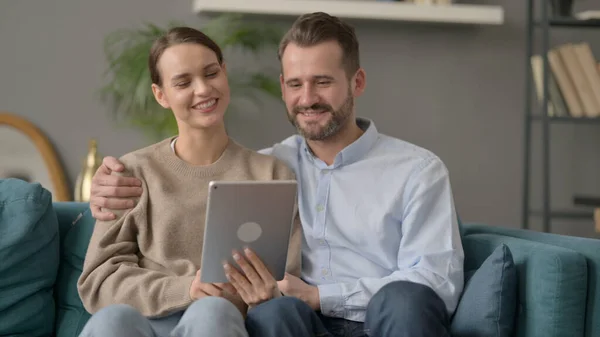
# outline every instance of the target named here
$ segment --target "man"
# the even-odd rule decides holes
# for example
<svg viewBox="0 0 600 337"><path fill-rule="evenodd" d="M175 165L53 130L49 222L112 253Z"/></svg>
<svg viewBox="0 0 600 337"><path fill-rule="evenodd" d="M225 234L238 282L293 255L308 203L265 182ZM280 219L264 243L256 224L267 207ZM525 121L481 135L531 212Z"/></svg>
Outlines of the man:
<svg viewBox="0 0 600 337"><path fill-rule="evenodd" d="M284 295L261 304L250 311L246 324L251 335L262 336L449 336L448 327L463 288L463 252L447 169L440 159L429 151L404 141L380 134L372 121L355 117L354 99L362 94L366 86L366 72L359 65L359 45L352 27L335 17L320 12L301 16L282 39L278 54L282 66L281 87L290 122L295 125L299 133L268 149L262 151L284 160L295 172L299 182L299 204L304 233L302 279L289 275L277 284ZM111 171L122 169L115 158L107 157L94 177L91 205L95 218L109 217L100 207L119 209L132 207L124 198L137 195L133 182L110 176Z"/></svg>

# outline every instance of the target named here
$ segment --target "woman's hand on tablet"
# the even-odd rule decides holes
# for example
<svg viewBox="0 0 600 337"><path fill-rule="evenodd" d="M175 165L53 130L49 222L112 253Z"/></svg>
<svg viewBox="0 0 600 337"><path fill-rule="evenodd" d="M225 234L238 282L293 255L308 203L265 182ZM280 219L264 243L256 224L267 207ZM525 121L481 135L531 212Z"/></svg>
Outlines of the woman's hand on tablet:
<svg viewBox="0 0 600 337"><path fill-rule="evenodd" d="M277 283L275 279L257 255L249 249L245 249L245 256L238 252L234 252L233 256L236 262L244 274L240 273L237 269L229 264L224 265L226 275L231 284L244 301L251 307L258 305L271 299L282 295L278 288Z"/></svg>
<svg viewBox="0 0 600 337"><path fill-rule="evenodd" d="M223 297L223 293L227 292L234 295L237 295L237 291L231 284L225 283L203 283L200 281L201 271L202 270L198 270L190 288L190 297L195 300L199 299L203 297L208 296Z"/></svg>
<svg viewBox="0 0 600 337"><path fill-rule="evenodd" d="M200 280L201 272L199 269L190 287L190 296L193 300L197 300L203 297L210 296L225 298L235 305L245 317L247 309L247 306L245 302L237 292L235 288L230 283L202 283Z"/></svg>

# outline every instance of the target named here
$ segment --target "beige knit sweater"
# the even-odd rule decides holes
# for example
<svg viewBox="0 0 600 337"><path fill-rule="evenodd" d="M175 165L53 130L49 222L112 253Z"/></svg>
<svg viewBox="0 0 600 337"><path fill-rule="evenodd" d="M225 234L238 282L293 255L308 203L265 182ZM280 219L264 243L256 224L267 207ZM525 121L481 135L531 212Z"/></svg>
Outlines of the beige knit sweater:
<svg viewBox="0 0 600 337"><path fill-rule="evenodd" d="M210 180L280 180L295 179L291 170L282 162L273 157L260 154L245 148L230 139L228 146L218 161L208 166L192 166L178 158L170 147L170 138L126 155L120 159L125 166L127 174L142 179L143 194L134 208L127 211L113 211L117 216L116 220L105 222L97 220L88 249L82 273L78 281L78 291L85 308L91 313L111 304L128 304L136 308L146 317L160 317L186 308L192 301L189 290L197 270L201 268L201 257L208 186ZM300 276L301 242L301 226L297 214L288 253L287 272Z"/></svg>

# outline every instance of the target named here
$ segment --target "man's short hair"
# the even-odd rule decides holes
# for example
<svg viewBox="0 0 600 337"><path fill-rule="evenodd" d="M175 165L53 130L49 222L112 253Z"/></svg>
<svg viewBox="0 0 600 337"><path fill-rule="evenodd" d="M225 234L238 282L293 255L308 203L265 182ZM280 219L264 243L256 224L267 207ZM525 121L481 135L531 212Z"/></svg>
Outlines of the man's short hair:
<svg viewBox="0 0 600 337"><path fill-rule="evenodd" d="M353 27L336 17L323 12L316 12L300 16L281 40L278 51L278 58L281 61L284 52L289 43L293 43L301 47L308 47L316 45L320 43L331 41L336 41L342 49L342 63L349 78L354 75L360 66L359 57L359 44Z"/></svg>

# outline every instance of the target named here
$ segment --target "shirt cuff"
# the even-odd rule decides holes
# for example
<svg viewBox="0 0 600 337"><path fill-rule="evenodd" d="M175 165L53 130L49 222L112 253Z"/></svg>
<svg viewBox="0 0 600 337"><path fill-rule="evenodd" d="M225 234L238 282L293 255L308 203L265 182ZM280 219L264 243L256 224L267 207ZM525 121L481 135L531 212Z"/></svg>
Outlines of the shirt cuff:
<svg viewBox="0 0 600 337"><path fill-rule="evenodd" d="M319 291L320 305L321 313L326 316L330 317L334 317L343 318L345 309L344 304L344 299L342 295L342 289L341 284L338 283L334 284L326 284L317 286Z"/></svg>

